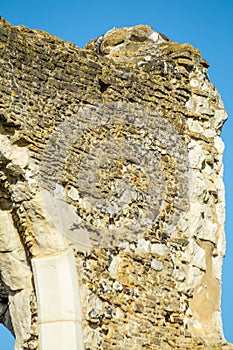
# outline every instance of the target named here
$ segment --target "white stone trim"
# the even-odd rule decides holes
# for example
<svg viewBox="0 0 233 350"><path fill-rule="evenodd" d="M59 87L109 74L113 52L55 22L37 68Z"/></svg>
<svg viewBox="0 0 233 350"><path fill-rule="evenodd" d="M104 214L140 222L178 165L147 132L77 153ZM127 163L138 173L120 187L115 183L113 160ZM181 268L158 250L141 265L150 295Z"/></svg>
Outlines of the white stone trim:
<svg viewBox="0 0 233 350"><path fill-rule="evenodd" d="M32 259L32 266L38 304L39 343L39 350L49 350L53 349L60 350L83 350L83 344L81 310L78 281L77 276L74 256L73 252L69 250L58 255Z"/></svg>

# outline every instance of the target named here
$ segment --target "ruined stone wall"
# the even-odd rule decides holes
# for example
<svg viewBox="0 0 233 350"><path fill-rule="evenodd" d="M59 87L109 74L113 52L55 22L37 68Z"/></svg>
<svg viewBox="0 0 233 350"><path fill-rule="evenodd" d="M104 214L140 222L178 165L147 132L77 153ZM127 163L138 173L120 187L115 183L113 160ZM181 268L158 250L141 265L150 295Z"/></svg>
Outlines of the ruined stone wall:
<svg viewBox="0 0 233 350"><path fill-rule="evenodd" d="M230 349L222 333L220 301L221 293L221 268L225 249L224 226L224 189L222 179L222 155L224 146L219 135L226 116L219 94L210 82L207 74L208 64L191 45L175 43L147 26L140 26L110 30L105 36L92 40L84 50L41 31L33 31L21 26L13 27L2 19L0 25L1 70L0 113L1 126L0 141L1 177L0 218L0 320L16 335L16 349L38 349L38 334L42 337L42 312L37 308L40 304L36 269L38 261L59 256L71 250L75 257L82 330L78 334L82 341L73 349ZM64 280L60 282L65 291L68 279L64 272Z"/></svg>

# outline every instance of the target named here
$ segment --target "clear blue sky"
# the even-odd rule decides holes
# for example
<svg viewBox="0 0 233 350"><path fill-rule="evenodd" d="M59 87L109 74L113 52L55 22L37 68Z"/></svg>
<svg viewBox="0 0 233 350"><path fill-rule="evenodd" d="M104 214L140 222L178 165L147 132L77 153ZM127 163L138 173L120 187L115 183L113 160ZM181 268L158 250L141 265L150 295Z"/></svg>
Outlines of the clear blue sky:
<svg viewBox="0 0 233 350"><path fill-rule="evenodd" d="M23 24L28 27L42 29L63 39L73 42L81 48L91 39L103 34L114 26L119 27L140 24L149 24L156 30L166 34L171 40L183 43L190 43L195 47L201 50L202 56L210 62L209 76L219 91L225 104L229 118L224 127L222 136L226 145L224 160L225 168L224 180L226 188L227 214L226 225L227 251L223 269L223 289L222 304L224 328L225 335L228 340L233 342L233 324L232 320L233 310L233 222L232 214L233 208L233 162L231 158L233 151L233 63L233 0L145 0L141 1L135 0L88 0L68 0L64 1L58 0L1 0L0 9L0 15L14 25ZM0 350L12 350L14 341L5 335L0 326Z"/></svg>

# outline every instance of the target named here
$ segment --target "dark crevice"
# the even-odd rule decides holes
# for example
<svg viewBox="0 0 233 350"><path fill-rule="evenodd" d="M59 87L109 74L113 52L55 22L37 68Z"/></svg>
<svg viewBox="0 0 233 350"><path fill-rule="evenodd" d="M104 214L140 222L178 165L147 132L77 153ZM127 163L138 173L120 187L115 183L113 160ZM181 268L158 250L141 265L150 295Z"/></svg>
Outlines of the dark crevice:
<svg viewBox="0 0 233 350"><path fill-rule="evenodd" d="M136 42L143 42L148 39L147 38L146 36L139 36L134 34L133 33L129 39L130 40Z"/></svg>
<svg viewBox="0 0 233 350"><path fill-rule="evenodd" d="M100 78L99 80L99 84L101 93L105 92L107 89L111 84L110 84L103 82Z"/></svg>
<svg viewBox="0 0 233 350"><path fill-rule="evenodd" d="M124 43L126 41L124 39L120 41L115 44L114 46L117 46Z"/></svg>
<svg viewBox="0 0 233 350"><path fill-rule="evenodd" d="M23 137L19 137L21 138L13 142L13 145L16 145L20 147L25 147L31 144L30 142Z"/></svg>
<svg viewBox="0 0 233 350"><path fill-rule="evenodd" d="M128 99L129 102L135 102L135 99L130 97Z"/></svg>

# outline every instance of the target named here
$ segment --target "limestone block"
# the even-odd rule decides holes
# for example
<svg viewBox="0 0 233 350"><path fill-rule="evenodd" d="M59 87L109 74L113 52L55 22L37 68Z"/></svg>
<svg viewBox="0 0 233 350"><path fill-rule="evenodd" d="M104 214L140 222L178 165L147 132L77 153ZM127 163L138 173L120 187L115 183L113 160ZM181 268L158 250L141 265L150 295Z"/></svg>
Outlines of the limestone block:
<svg viewBox="0 0 233 350"><path fill-rule="evenodd" d="M220 246L222 245L221 244L219 244L219 249L217 251L218 254L213 257L212 260L212 265L213 273L215 277L219 282L221 285L222 277L222 262L224 255L223 251L224 253L225 244L224 243L224 248Z"/></svg>
<svg viewBox="0 0 233 350"><path fill-rule="evenodd" d="M195 106L194 109L196 113L205 114L210 115L208 114L213 114L213 110L211 110L208 99L204 97L196 95L193 95L194 105Z"/></svg>
<svg viewBox="0 0 233 350"><path fill-rule="evenodd" d="M197 237L201 239L210 241L214 243L216 243L216 235L218 227L216 223L209 219L206 219L202 221L202 223L198 226L197 231Z"/></svg>
<svg viewBox="0 0 233 350"><path fill-rule="evenodd" d="M78 190L74 187L72 186L68 191L68 197L75 201L76 201L80 198Z"/></svg>
<svg viewBox="0 0 233 350"><path fill-rule="evenodd" d="M196 240L191 239L190 248L190 254L192 255L191 262L192 260L192 265L199 268L200 269L205 270L206 268L206 261L205 250L200 247L195 241Z"/></svg>
<svg viewBox="0 0 233 350"><path fill-rule="evenodd" d="M67 244L65 237L62 233L63 233L62 226L59 224L62 216L62 212L59 212L59 208L57 208L51 195L47 196L48 190L43 196L38 192L34 195L32 200L23 204L33 224L33 227L36 239L40 246L43 252L49 252L58 251L66 248ZM67 216L63 216L65 221ZM58 221L56 223L56 217Z"/></svg>
<svg viewBox="0 0 233 350"><path fill-rule="evenodd" d="M198 268L194 266L190 266L188 270L187 280L185 284L187 289L191 289L195 287L195 286L200 280L203 274L203 272Z"/></svg>
<svg viewBox="0 0 233 350"><path fill-rule="evenodd" d="M205 210L203 204L196 202L191 202L190 205L190 211L189 216L190 214L189 223L189 227L191 235L193 236L197 234L197 230L200 224L201 218L201 212L202 214Z"/></svg>
<svg viewBox="0 0 233 350"><path fill-rule="evenodd" d="M21 252L19 249L11 252L0 253L0 266L2 277L2 279L7 286L13 291L20 290L31 286L31 270L27 264L24 252Z"/></svg>
<svg viewBox="0 0 233 350"><path fill-rule="evenodd" d="M204 130L203 135L208 138L214 138L216 136L216 132L215 129L205 125L206 129Z"/></svg>
<svg viewBox="0 0 233 350"><path fill-rule="evenodd" d="M214 275L219 281L221 284L222 276L222 265L223 257L225 256L226 244L226 240L224 232L224 225L222 224L218 226L218 230L217 235L218 235L217 240L216 254L214 256L212 262L213 273Z"/></svg>
<svg viewBox="0 0 233 350"><path fill-rule="evenodd" d="M201 83L196 77L193 77L190 81L190 86L196 88L200 87Z"/></svg>
<svg viewBox="0 0 233 350"><path fill-rule="evenodd" d="M138 239L137 250L143 252L148 252L150 248L150 244L151 246L150 242L142 238L140 238Z"/></svg>
<svg viewBox="0 0 233 350"><path fill-rule="evenodd" d="M190 130L190 131L199 133L203 133L204 132L203 128L197 120L195 120L189 119L188 122L188 126Z"/></svg>
<svg viewBox="0 0 233 350"><path fill-rule="evenodd" d="M202 164L205 159L205 155L203 151L203 145L194 141L191 141L189 145L189 153L190 167L196 169L201 169Z"/></svg>
<svg viewBox="0 0 233 350"><path fill-rule="evenodd" d="M82 332L82 328L80 322L71 322L61 321L57 323L53 322L45 324L39 324L39 331L41 335L39 339L39 350L52 350L50 349L64 350L68 349L73 350L83 350Z"/></svg>
<svg viewBox="0 0 233 350"><path fill-rule="evenodd" d="M22 346L23 340L28 338L30 334L31 322L30 298L32 290L32 285L30 288L26 288L22 290L10 293L9 298L9 308L11 319L12 324L16 338L15 350L21 350ZM20 271L17 272L20 273Z"/></svg>
<svg viewBox="0 0 233 350"><path fill-rule="evenodd" d="M174 275L177 281L180 282L184 282L186 278L186 271L184 267L182 265L180 268L175 270ZM180 287L182 286L180 283Z"/></svg>
<svg viewBox="0 0 233 350"><path fill-rule="evenodd" d="M12 152L12 146L10 140L4 135L0 135L0 159L10 159Z"/></svg>
<svg viewBox="0 0 233 350"><path fill-rule="evenodd" d="M166 252L166 246L165 244L155 243L156 244L151 244L151 252L164 256Z"/></svg>
<svg viewBox="0 0 233 350"><path fill-rule="evenodd" d="M18 169L24 169L29 163L29 158L30 160L29 154L29 150L25 147L19 147L16 145L12 145L11 141L4 135L0 135L0 158L11 160L11 164L7 164L7 168L9 169L13 169L13 167L18 167Z"/></svg>
<svg viewBox="0 0 233 350"><path fill-rule="evenodd" d="M11 159L13 164L18 165L21 169L25 169L29 164L30 157L29 152L29 150L25 147L18 147L17 145L13 145L12 150Z"/></svg>
<svg viewBox="0 0 233 350"><path fill-rule="evenodd" d="M207 190L207 185L206 180L202 173L198 170L197 171L196 169L192 171L192 202L201 203L203 202L204 197Z"/></svg>
<svg viewBox="0 0 233 350"><path fill-rule="evenodd" d="M37 294L39 310L40 344L38 349L45 350L50 350L56 343L56 349L63 350L67 349L82 350L83 346L81 320L81 309L78 283L73 252L68 251L61 254L42 258L33 259L32 263Z"/></svg>
<svg viewBox="0 0 233 350"><path fill-rule="evenodd" d="M118 268L120 264L121 260L119 256L114 256L112 259L111 263L108 270L109 270L110 275L114 278L117 278L118 272Z"/></svg>
<svg viewBox="0 0 233 350"><path fill-rule="evenodd" d="M161 271L163 268L163 263L160 262L156 260L152 260L151 263L152 270L153 269L157 271Z"/></svg>
<svg viewBox="0 0 233 350"><path fill-rule="evenodd" d="M220 155L223 154L224 148L224 144L222 140L219 136L216 136L214 140L214 145L216 149Z"/></svg>
<svg viewBox="0 0 233 350"><path fill-rule="evenodd" d="M7 252L12 251L20 247L21 243L16 229L13 222L12 217L8 211L0 211L0 252Z"/></svg>
<svg viewBox="0 0 233 350"><path fill-rule="evenodd" d="M217 129L217 130L221 128L225 120L227 119L227 115L225 110L223 109L216 109L214 114L214 118L212 120L212 124L215 129Z"/></svg>

